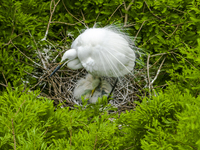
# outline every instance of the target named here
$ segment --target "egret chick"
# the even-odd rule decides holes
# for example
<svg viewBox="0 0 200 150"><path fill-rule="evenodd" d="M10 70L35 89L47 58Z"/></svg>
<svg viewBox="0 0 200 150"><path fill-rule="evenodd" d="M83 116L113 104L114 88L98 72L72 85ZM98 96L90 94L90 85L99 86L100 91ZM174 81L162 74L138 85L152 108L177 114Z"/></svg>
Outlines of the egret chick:
<svg viewBox="0 0 200 150"><path fill-rule="evenodd" d="M106 81L98 77L94 77L90 74L89 74L85 77L87 78L83 78L78 81L77 85L74 90L74 97L81 102L82 102L82 97L83 95L84 99L89 99L88 102L89 103L95 103L97 102L99 97L102 98L104 95L108 97L112 89L111 85ZM95 90L93 93L92 91L95 89Z"/></svg>

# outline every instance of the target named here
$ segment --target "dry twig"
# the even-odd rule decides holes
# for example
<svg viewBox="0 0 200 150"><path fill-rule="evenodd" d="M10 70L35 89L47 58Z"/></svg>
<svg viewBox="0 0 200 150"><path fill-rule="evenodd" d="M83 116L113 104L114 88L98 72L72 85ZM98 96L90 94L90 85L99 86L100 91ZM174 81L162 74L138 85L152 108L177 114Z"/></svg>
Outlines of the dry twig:
<svg viewBox="0 0 200 150"><path fill-rule="evenodd" d="M124 0L124 5L125 11L127 11L128 12L134 2L134 0L132 0L129 4L127 8L126 5L125 1ZM128 21L128 13L125 13L124 26L126 26Z"/></svg>
<svg viewBox="0 0 200 150"><path fill-rule="evenodd" d="M15 136L14 127L13 119L11 119L12 125L12 131L14 143L14 150L16 150L16 140Z"/></svg>
<svg viewBox="0 0 200 150"><path fill-rule="evenodd" d="M55 4L55 0L51 0L50 11L50 17L47 27L46 32L44 38L40 41L46 40L48 33L51 22L53 14L55 10L55 9L60 1L61 0L57 0L59 1ZM54 3L53 11L51 8L52 4L53 1ZM51 12L51 10L52 10L52 11Z"/></svg>

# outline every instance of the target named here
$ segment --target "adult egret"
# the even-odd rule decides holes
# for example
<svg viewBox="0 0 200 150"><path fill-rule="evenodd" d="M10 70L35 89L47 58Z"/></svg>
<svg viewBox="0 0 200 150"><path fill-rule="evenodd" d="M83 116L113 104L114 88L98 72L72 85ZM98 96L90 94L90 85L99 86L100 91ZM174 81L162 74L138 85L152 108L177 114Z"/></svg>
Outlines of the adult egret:
<svg viewBox="0 0 200 150"><path fill-rule="evenodd" d="M100 79L102 78L91 76L93 75L89 74L85 77L87 78L83 78L78 81L76 86L74 90L74 97L81 102L82 102L82 97L83 95L84 99L89 99L88 102L89 103L95 103L97 102L99 97L102 98L104 95L108 97L112 89L111 85L105 80ZM95 90L93 93L92 91L95 89Z"/></svg>
<svg viewBox="0 0 200 150"><path fill-rule="evenodd" d="M83 33L78 36L72 44L70 49L65 52L60 63L50 76L50 77L61 67L67 63L68 68L75 70L79 69L84 67L93 77L100 77L104 76L109 77L118 77L123 76L129 73L133 70L135 63L135 53L133 49L135 45L130 39L129 36L112 26L108 26L103 28L90 28L86 29ZM95 90L91 91L94 92Z"/></svg>

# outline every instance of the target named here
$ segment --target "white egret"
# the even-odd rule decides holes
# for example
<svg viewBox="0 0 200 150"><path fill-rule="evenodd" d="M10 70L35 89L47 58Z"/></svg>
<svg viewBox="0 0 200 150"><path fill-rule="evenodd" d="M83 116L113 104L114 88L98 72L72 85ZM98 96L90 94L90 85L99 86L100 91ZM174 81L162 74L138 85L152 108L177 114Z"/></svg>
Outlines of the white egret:
<svg viewBox="0 0 200 150"><path fill-rule="evenodd" d="M59 65L53 72L50 77L61 67L67 63L68 68L75 70L79 69L84 67L93 77L100 77L104 76L109 77L118 77L123 76L129 73L133 70L135 64L135 60L134 43L130 39L128 35L119 31L111 26L108 26L103 28L89 28L87 29L75 39L71 46L71 49L65 52ZM91 92L95 92L95 89ZM82 85L87 85L86 83ZM84 88L87 89L87 86ZM92 86L95 88L96 86Z"/></svg>
<svg viewBox="0 0 200 150"><path fill-rule="evenodd" d="M104 95L108 97L112 89L111 85L106 81L101 79L102 78L91 76L93 75L89 74L85 77L87 78L83 78L78 81L76 86L74 90L74 97L81 102L82 102L82 97L83 95L84 99L89 99L88 102L91 103L95 103L97 102L99 97L102 98ZM93 93L92 91L95 89L95 90Z"/></svg>

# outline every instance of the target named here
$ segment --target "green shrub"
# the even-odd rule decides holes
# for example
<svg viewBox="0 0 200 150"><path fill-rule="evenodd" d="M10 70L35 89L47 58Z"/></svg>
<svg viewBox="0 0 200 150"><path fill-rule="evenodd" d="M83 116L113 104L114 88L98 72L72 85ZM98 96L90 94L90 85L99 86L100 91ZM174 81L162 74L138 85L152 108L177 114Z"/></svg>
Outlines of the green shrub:
<svg viewBox="0 0 200 150"><path fill-rule="evenodd" d="M199 38L195 40L198 44L196 48L192 48L186 44L185 47L180 49L180 53L181 51L182 55L183 56L179 55L180 60L178 65L173 65L173 69L170 69L168 72L170 73L172 80L177 86L181 91L185 92L186 89L189 90L192 95L196 97L199 95L200 89L200 70L199 72L200 58L199 60L200 53L199 48L200 50L200 38Z"/></svg>
<svg viewBox="0 0 200 150"><path fill-rule="evenodd" d="M33 72L39 78L46 73L42 67L38 67L36 63L42 65L41 61L36 52L37 48L42 51L44 45L50 44L41 41L45 34L50 14L50 1L2 0L0 3L0 31L0 64L0 83L11 82L12 86L19 86L13 90L9 88L0 95L0 149L12 149L16 145L16 149L129 149L200 149L199 132L199 92L200 88L199 83L199 66L200 62L199 57L200 34L199 29L199 2L192 0L187 1L177 0L173 1L159 0L136 1L131 5L130 1L124 1L127 7L130 3L130 9L126 10L121 0L117 1L97 1L93 0L87 1L77 0L76 2L70 1L60 1L54 12L50 26L47 40L55 45L64 46L69 48L73 39L79 35L79 30L85 28L84 24L92 27L95 22L100 22L100 27L114 22L123 23L132 27L127 31L133 36L138 35L138 46L148 50L152 54L163 53L167 58L162 69L164 75L159 76L154 84L159 85L165 83L167 79L177 86L171 85L163 92L160 91L157 97L152 97L152 99L144 98L143 102L133 111L122 113L118 119L116 115L108 115L105 110L101 110L102 105L77 106L77 109L71 110L68 108L59 108L55 111L51 100L38 96L40 91L32 92L24 89L19 85L23 82L33 86L38 80L29 74ZM150 69L150 74L158 70L157 66ZM151 65L160 58L156 57L150 60ZM104 108L111 109L110 106L104 105ZM125 23L125 17L128 13L128 19ZM115 118L115 121L110 121L109 118Z"/></svg>
<svg viewBox="0 0 200 150"><path fill-rule="evenodd" d="M199 3L193 0L186 1L178 0L173 1L159 0L154 1L150 0L145 1L141 0L130 3L130 1L115 0L109 1L98 0L82 1L84 0L68 1L60 0L54 11L48 32L47 41L41 41L44 37L50 17L50 7L52 12L55 5L58 1L53 2L40 0L36 1L16 0L2 0L0 3L0 30L2 31L0 34L0 49L3 51L0 54L0 62L2 65L0 69L4 74L7 80L11 83L15 81L28 83L29 85L33 85L39 80L33 76L34 75L39 78L44 75L47 71L45 70L40 58L36 52L39 50L42 51L45 46L53 44L56 49L60 52L61 46L67 49L70 47L72 41L79 35L81 30L87 26L92 27L96 22L100 22L100 26L105 26L114 22L121 23L130 27L128 31L131 36L137 36L138 46L146 50L151 54L164 53L167 58L162 68L163 75L160 75L154 84L159 85L164 84L167 80L174 79L172 74L183 73L178 64L183 60L178 55L186 56L187 46L192 50L197 53L198 42L197 41L200 37L198 30L199 30L199 8L198 10ZM151 59L149 64L152 64L159 59L159 56ZM150 69L150 73L157 71L158 66ZM1 83L5 83L2 73L0 76ZM191 62L193 65L196 61L192 58ZM172 71L168 73L165 71L172 69ZM40 64L43 67L39 67L36 63ZM56 51L54 55L59 54ZM185 48L185 52L181 51ZM49 58L49 62L53 61ZM179 76L176 80L180 80ZM30 57L33 61L27 58ZM32 76L28 73L33 73ZM21 52L25 54L24 56Z"/></svg>
<svg viewBox="0 0 200 150"><path fill-rule="evenodd" d="M5 83L2 73L5 75L6 80L12 84L12 86L18 86L23 82L27 83L32 84L36 83L36 79L29 75L27 77L27 73L32 73L33 70L36 70L37 65L33 63L33 61L37 62L39 61L36 52L36 46L34 42L34 38L37 42L44 37L42 34L47 29L44 27L45 21L48 22L48 15L49 11L47 11L49 6L49 2L44 2L41 0L36 2L34 1L28 1L20 0L22 1L12 0L2 0L0 3L0 30L2 31L0 34L0 51L1 49L0 58L0 64L1 62L0 71L1 71L0 78L0 83Z"/></svg>
<svg viewBox="0 0 200 150"><path fill-rule="evenodd" d="M188 90L183 94L179 91L177 87L171 85L164 93L160 92L158 96L151 99L145 98L142 103L137 106L135 111L129 112L125 114L121 114L119 120L119 124L123 124L122 130L120 131L124 138L122 138L123 144L136 150L142 149L146 150L153 149L157 150L158 149L183 149L187 150L192 149L200 149L199 141L200 131L198 130L200 126L200 121L199 117L200 113L199 106L200 108L200 97L196 98L192 97Z"/></svg>
<svg viewBox="0 0 200 150"><path fill-rule="evenodd" d="M200 115L200 97L195 98L191 96L188 90L183 95L181 92L176 86L170 85L168 89L164 92L166 93L160 92L157 97L152 97L152 99L145 98L141 104L139 103L135 110L125 113L121 113L119 117L115 114L108 114L107 111L114 109L109 105L102 103L88 105L78 106L73 110L69 110L69 108L62 108L58 107L55 111L52 101L38 96L38 91L32 92L25 90L24 92L21 86L14 90L7 88L0 97L0 149L12 149L16 144L16 149L66 149L83 149L87 150L94 149L113 149L118 150L129 149L138 150L142 149L146 150L151 149L183 149L187 150L200 148L200 141L199 139L200 133L199 129L200 125L200 120L198 116ZM113 122L109 120L113 118Z"/></svg>
<svg viewBox="0 0 200 150"><path fill-rule="evenodd" d="M106 105L102 108L102 104L90 105L85 108L81 106L74 110L69 110L69 108L62 108L58 107L56 111L54 111L55 109L52 101L45 98L38 98L38 91L35 92L23 91L23 88L19 87L13 91L11 88L7 88L7 89L0 98L0 149L13 149L15 144L17 149L65 149L63 148L72 149L82 149L105 148L117 147L117 143L120 142L118 138L113 136L117 127L116 123L109 120L110 115L107 114L105 110L110 109L110 106Z"/></svg>

